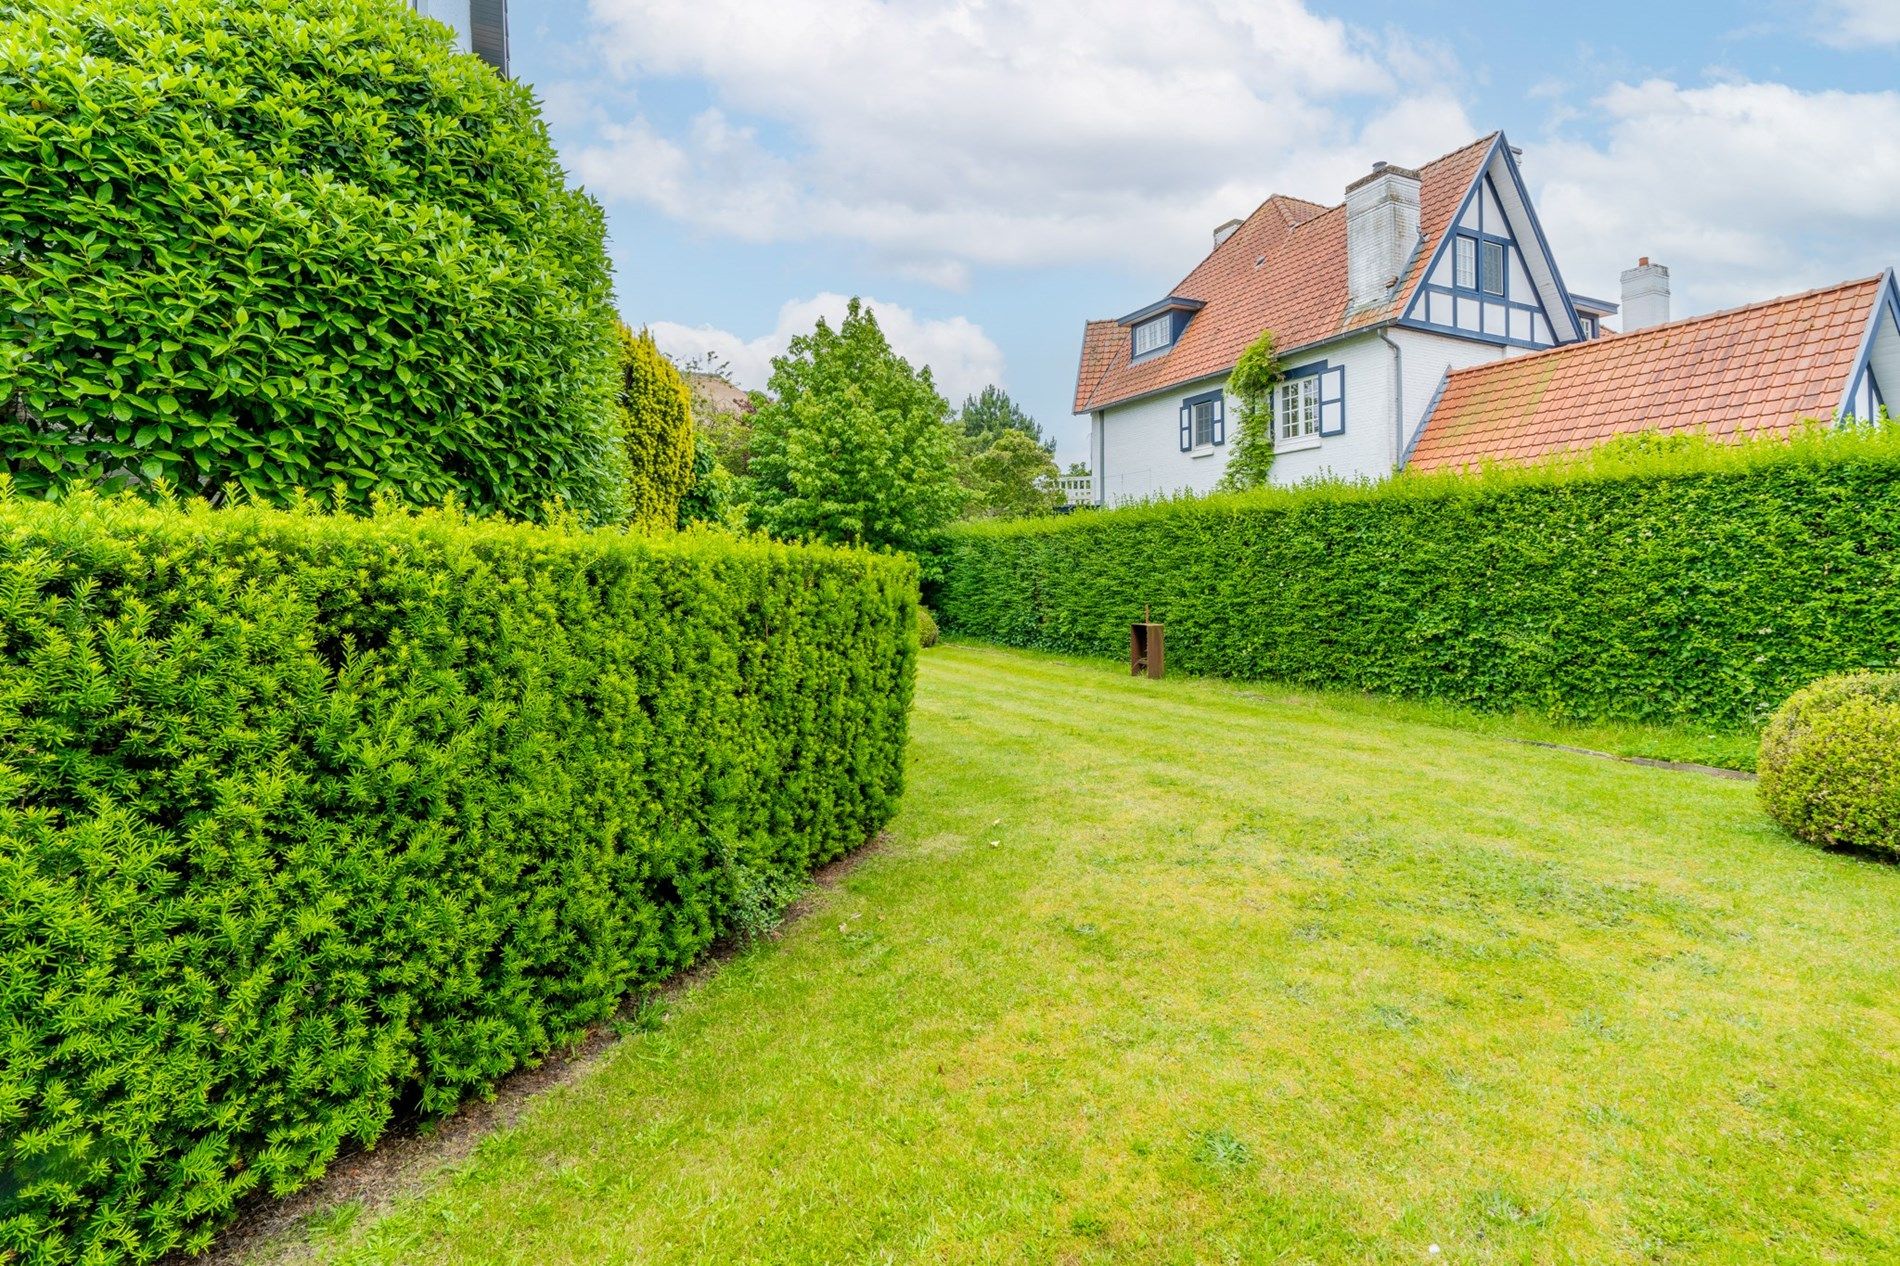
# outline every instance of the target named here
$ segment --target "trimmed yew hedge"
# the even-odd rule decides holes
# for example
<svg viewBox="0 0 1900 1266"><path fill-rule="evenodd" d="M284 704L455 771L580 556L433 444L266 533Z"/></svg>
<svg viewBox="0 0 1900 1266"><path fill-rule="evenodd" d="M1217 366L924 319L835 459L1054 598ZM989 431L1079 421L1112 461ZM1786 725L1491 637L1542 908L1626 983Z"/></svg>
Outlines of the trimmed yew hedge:
<svg viewBox="0 0 1900 1266"><path fill-rule="evenodd" d="M1490 709L1530 708L1561 718L1758 725L1795 689L1830 672L1900 663L1900 434L1886 432L1814 434L1789 442L1623 450L1555 466L1211 497L1039 521L959 526L947 545L946 576L933 603L947 630L1011 645L1117 656L1146 606L1165 625L1170 669L1434 698Z"/></svg>
<svg viewBox="0 0 1900 1266"><path fill-rule="evenodd" d="M300 488L365 509L379 493L430 506L451 498L480 512L535 519L556 499L590 523L625 520L627 462L616 407L616 321L602 209L566 179L530 88L455 50L450 32L402 0L0 0L0 463L23 492L165 483L194 495L285 502Z"/></svg>
<svg viewBox="0 0 1900 1266"><path fill-rule="evenodd" d="M681 968L725 930L753 923L813 867L865 841L897 806L918 633L915 565L898 557L691 535L668 541L389 512L365 519L294 510L169 508L85 495L63 506L0 497L0 1133L0 1262L143 1261L205 1243L247 1193L286 1193L318 1175L343 1145L373 1143L399 1111L441 1112L610 1015L629 990Z"/></svg>

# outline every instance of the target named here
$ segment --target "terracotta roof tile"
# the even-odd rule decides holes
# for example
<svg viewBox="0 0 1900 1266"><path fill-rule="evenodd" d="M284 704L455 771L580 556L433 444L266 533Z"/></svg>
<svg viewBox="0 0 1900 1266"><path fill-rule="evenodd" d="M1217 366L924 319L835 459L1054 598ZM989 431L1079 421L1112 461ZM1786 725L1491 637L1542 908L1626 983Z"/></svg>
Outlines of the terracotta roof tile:
<svg viewBox="0 0 1900 1266"><path fill-rule="evenodd" d="M1075 398L1077 414L1227 371L1262 330L1273 329L1280 350L1289 351L1394 317L1402 310L1498 134L1494 133L1421 167L1420 225L1423 242L1408 274L1391 301L1347 315L1348 299L1344 204L1327 206L1281 195L1270 197L1169 294L1204 302L1174 347L1165 354L1131 365L1130 332L1112 320L1087 323Z"/></svg>
<svg viewBox="0 0 1900 1266"><path fill-rule="evenodd" d="M1486 461L1524 461L1642 430L1683 431L1705 429L1718 436L1789 432L1804 419L1832 417L1860 350L1882 278L1874 277L1750 306L1498 361L1450 373L1407 465L1414 469L1467 468Z"/></svg>

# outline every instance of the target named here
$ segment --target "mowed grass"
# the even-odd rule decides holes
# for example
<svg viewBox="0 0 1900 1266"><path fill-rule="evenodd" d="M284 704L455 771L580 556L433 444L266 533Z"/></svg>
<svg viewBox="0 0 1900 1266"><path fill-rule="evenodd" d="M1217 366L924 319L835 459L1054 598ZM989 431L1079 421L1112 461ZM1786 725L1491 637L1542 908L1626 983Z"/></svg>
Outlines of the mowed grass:
<svg viewBox="0 0 1900 1266"><path fill-rule="evenodd" d="M594 1074L547 1097L523 1122L381 1220L335 1213L307 1233L317 1255L349 1262L1870 1262L1900 1258L1900 870L1787 840L1759 812L1753 785L1549 751L1281 691L1194 680L1134 681L1101 665L959 644L924 654L905 807L887 843L777 940L758 944L676 999L662 1023L619 1041Z"/></svg>

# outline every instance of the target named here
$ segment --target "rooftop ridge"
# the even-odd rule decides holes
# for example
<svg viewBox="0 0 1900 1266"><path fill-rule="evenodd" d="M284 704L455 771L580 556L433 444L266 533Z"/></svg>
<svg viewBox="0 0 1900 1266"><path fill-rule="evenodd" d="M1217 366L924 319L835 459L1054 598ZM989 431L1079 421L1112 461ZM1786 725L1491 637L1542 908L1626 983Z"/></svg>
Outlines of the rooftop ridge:
<svg viewBox="0 0 1900 1266"><path fill-rule="evenodd" d="M1502 142L1503 132L1492 130L1418 166L1425 205L1420 228L1427 250L1415 253L1407 283L1395 298L1348 315L1345 200L1329 204L1282 193L1271 194L1214 244L1164 293L1201 301L1208 310L1188 323L1166 355L1136 359L1107 325L1085 325L1083 364L1076 380L1075 412L1081 413L1134 400L1229 370L1254 331L1271 327L1287 352L1307 348L1396 319L1401 298L1413 290L1423 261L1446 230L1446 210L1466 193L1473 175Z"/></svg>
<svg viewBox="0 0 1900 1266"><path fill-rule="evenodd" d="M1822 295L1879 282L1885 277L1882 273L1819 287L1798 293L1774 297L1641 329L1621 332L1607 331L1598 338L1570 343L1451 370L1447 378L1455 378L1508 365L1522 365L1555 355L1588 349L1613 346L1623 347L1652 335L1677 331L1700 324L1733 317L1760 309L1807 300Z"/></svg>
<svg viewBox="0 0 1900 1266"><path fill-rule="evenodd" d="M1278 192L1270 194L1243 219L1239 228L1225 240L1213 247L1176 284L1175 290L1204 263L1234 239L1264 211L1271 207L1279 211L1289 231L1303 227L1330 213L1344 210L1345 202L1326 203ZM1460 157L1475 149L1491 146L1502 134L1501 128L1422 163L1416 170L1422 173L1427 169ZM1289 218L1280 204L1295 203L1315 209L1315 214L1296 220Z"/></svg>

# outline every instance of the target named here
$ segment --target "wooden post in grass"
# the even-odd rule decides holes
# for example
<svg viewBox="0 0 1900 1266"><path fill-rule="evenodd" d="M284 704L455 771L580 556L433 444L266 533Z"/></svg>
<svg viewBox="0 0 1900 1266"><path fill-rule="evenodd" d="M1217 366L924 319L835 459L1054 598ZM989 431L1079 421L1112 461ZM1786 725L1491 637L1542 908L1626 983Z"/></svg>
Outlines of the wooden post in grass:
<svg viewBox="0 0 1900 1266"><path fill-rule="evenodd" d="M1157 679L1163 677L1165 656L1163 625L1152 622L1150 608L1144 607L1144 620L1130 625L1129 659L1131 675Z"/></svg>

